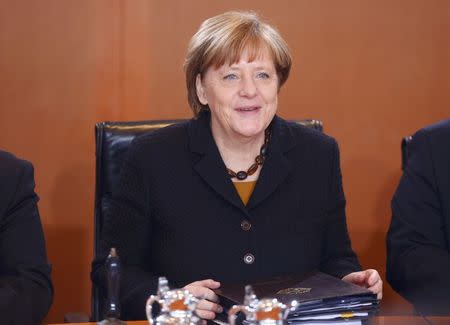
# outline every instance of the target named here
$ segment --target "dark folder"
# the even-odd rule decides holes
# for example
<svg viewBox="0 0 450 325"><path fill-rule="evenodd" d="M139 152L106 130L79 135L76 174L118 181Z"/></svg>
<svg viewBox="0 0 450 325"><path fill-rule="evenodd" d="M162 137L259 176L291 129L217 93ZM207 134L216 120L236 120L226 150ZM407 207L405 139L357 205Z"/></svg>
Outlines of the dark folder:
<svg viewBox="0 0 450 325"><path fill-rule="evenodd" d="M295 300L297 303L290 313L287 319L309 315L331 313L338 313L362 311L372 314L378 308L378 301L375 294L365 288L349 283L343 281L335 277L319 272L306 274L275 277L269 280L252 283L251 284L258 299L265 298L276 298L288 306L291 306L291 302ZM233 305L238 304L242 304L244 299L244 288L246 284L234 284L222 283L220 289L215 290L220 299L220 303L225 309L229 309Z"/></svg>

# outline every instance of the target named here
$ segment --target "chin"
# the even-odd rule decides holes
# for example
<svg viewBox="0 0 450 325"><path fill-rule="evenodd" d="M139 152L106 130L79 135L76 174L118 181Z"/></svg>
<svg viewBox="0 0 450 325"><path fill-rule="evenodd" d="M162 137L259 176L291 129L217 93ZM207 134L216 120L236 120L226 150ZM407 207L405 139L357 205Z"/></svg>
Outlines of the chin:
<svg viewBox="0 0 450 325"><path fill-rule="evenodd" d="M236 133L244 137L249 138L256 137L264 133L264 128L262 127L256 127L252 128L240 128L235 130Z"/></svg>

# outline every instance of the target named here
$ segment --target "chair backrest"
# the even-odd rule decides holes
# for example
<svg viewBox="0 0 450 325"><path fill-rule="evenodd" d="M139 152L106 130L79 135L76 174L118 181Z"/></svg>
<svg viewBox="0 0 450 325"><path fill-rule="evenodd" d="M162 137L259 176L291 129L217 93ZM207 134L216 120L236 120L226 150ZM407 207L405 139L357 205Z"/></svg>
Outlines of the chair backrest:
<svg viewBox="0 0 450 325"><path fill-rule="evenodd" d="M113 122L100 122L95 125L96 153L96 180L95 191L94 214L94 255L98 257L99 251L99 242L103 221L104 212L108 207L109 198L112 196L112 192L118 181L122 165L130 144L137 136L183 121L181 120L157 120L153 121ZM100 321L103 316L102 314L104 295L97 286L93 284L91 302L91 317L93 321Z"/></svg>
<svg viewBox="0 0 450 325"><path fill-rule="evenodd" d="M409 145L412 140L412 136L407 136L402 139L401 146L401 167L403 171L406 167L407 163L410 153L410 145Z"/></svg>
<svg viewBox="0 0 450 325"><path fill-rule="evenodd" d="M103 122L97 123L95 127L96 145L96 180L94 210L94 253L97 257L99 253L99 242L103 221L103 216L110 198L120 176L120 170L127 151L130 144L134 138L140 135L154 131L172 124L180 122L184 120L155 120L153 121L119 122ZM99 288L93 285L92 291L91 312L91 316L94 321L98 321L102 319L101 311L103 307L103 300L104 294L100 292ZM307 126L322 132L324 127L321 121L309 119L297 121L297 123Z"/></svg>

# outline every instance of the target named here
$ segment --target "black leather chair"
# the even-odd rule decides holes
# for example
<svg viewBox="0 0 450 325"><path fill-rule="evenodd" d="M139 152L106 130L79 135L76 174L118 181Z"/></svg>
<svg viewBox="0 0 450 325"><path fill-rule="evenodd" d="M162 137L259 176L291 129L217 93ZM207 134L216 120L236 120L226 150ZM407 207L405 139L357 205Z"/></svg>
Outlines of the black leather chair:
<svg viewBox="0 0 450 325"><path fill-rule="evenodd" d="M157 120L153 121L119 122L103 122L97 123L95 127L96 149L96 180L94 210L94 253L97 257L99 253L99 242L103 219L104 212L108 207L108 199L111 198L113 189L118 181L122 164L129 146L135 137L182 121L182 120ZM103 319L103 313L104 303L106 296L100 289L93 284L92 288L91 313L92 321L99 321Z"/></svg>
<svg viewBox="0 0 450 325"><path fill-rule="evenodd" d="M401 168L402 166L402 170L404 170L406 166L410 153L410 147L409 145L412 140L412 136L407 136L402 139L401 146L402 163Z"/></svg>
<svg viewBox="0 0 450 325"><path fill-rule="evenodd" d="M162 120L158 121L117 122L103 122L97 123L95 127L96 143L96 178L95 199L94 222L94 253L96 257L99 253L99 241L102 227L104 211L108 208L107 203L112 194L112 192L118 181L121 167L128 148L134 138L145 133L151 132L166 126L183 121L181 120ZM92 320L98 321L103 318L103 307L105 299L105 294L97 287L93 283L92 292L91 311ZM317 120L301 120L296 122L323 132L323 123Z"/></svg>

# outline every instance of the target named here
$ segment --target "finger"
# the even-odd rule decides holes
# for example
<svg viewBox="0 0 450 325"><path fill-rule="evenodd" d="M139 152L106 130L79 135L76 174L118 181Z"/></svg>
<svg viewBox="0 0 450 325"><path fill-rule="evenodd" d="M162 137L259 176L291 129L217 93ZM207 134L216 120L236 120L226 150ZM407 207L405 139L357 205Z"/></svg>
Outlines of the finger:
<svg viewBox="0 0 450 325"><path fill-rule="evenodd" d="M193 295L198 298L205 299L215 302L218 302L219 298L218 297L212 290L205 287L190 285L189 285L184 288L187 290Z"/></svg>
<svg viewBox="0 0 450 325"><path fill-rule="evenodd" d="M371 274L371 271L369 270L364 270L358 273L360 273L360 281L365 284L367 284L367 282Z"/></svg>
<svg viewBox="0 0 450 325"><path fill-rule="evenodd" d="M382 297L383 282L380 278L373 286L368 288L370 291L376 294L377 294L377 299L381 299Z"/></svg>
<svg viewBox="0 0 450 325"><path fill-rule="evenodd" d="M353 281L354 274L353 273L349 273L351 274L348 274L342 278L343 281L352 283Z"/></svg>
<svg viewBox="0 0 450 325"><path fill-rule="evenodd" d="M369 287L375 285L380 279L380 277L377 271L375 270L367 270L367 271L368 276L367 283Z"/></svg>
<svg viewBox="0 0 450 325"><path fill-rule="evenodd" d="M204 293L201 298L208 300L212 302L217 302L219 301L219 297L210 289L206 289L205 287Z"/></svg>
<svg viewBox="0 0 450 325"><path fill-rule="evenodd" d="M219 304L203 299L201 300L200 300L197 306L197 309L215 312L216 313L220 313L224 310L223 309Z"/></svg>
<svg viewBox="0 0 450 325"><path fill-rule="evenodd" d="M206 293L207 289L208 291L209 289L199 286L192 284L185 286L184 289L188 290L191 294L198 298L203 298L203 297Z"/></svg>
<svg viewBox="0 0 450 325"><path fill-rule="evenodd" d="M196 313L200 318L204 319L213 320L216 316L216 314L214 312L210 311L196 309Z"/></svg>
<svg viewBox="0 0 450 325"><path fill-rule="evenodd" d="M191 283L193 285L205 287L212 289L216 289L220 287L220 282L211 279L208 279L204 280L198 281Z"/></svg>
<svg viewBox="0 0 450 325"><path fill-rule="evenodd" d="M363 271L358 271L360 272L354 272L347 275L341 280L343 280L347 282L353 283L358 285L364 283L365 275Z"/></svg>

